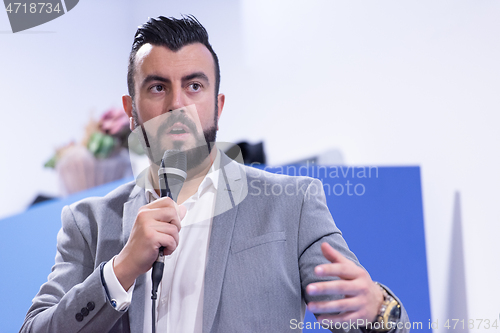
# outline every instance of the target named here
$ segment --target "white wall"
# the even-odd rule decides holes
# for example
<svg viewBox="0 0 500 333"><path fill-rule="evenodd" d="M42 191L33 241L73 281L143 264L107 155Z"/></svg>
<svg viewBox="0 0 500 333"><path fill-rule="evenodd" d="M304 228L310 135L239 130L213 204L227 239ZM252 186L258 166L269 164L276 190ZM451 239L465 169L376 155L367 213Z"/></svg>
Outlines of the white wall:
<svg viewBox="0 0 500 333"><path fill-rule="evenodd" d="M0 196L1 207L0 215L5 216L24 209L40 192L54 195L58 193L57 179L53 171L41 168L57 148L73 140L78 141L82 139L84 128L92 112L96 118L109 107L120 105L121 95L126 89L126 69L130 38L123 31L132 31L129 8L119 5L119 1L96 2L82 1L73 10L57 19L30 30L14 34L6 33L10 28L6 12L0 9L1 67L0 91L2 127L0 174L2 178Z"/></svg>
<svg viewBox="0 0 500 333"><path fill-rule="evenodd" d="M55 174L40 167L57 147L71 140L80 140L91 110L97 116L107 108L120 105L120 97L126 90L126 72L127 58L135 28L149 16L193 13L206 26L221 62L222 91L226 93L226 105L220 124L219 139L236 142L241 139L264 140L271 164L283 163L335 147L341 149L348 164L421 165L422 173L427 244L433 318L445 319L450 239L454 191L461 192L469 318L499 318L500 270L495 256L500 250L497 239L500 230L498 157L500 93L499 1L343 1L211 1L160 1L136 2L83 0L69 13L51 22L23 33L11 34L6 13L0 11L1 65L0 91L3 132L0 142L2 183L0 193L0 217L22 210L37 192L57 193Z"/></svg>
<svg viewBox="0 0 500 333"><path fill-rule="evenodd" d="M425 220L433 317L443 324L446 317L450 238L454 192L461 192L469 318L498 319L500 306L500 269L496 263L500 247L497 240L500 229L498 153L500 138L500 65L499 22L500 3L493 1L374 1L248 1L242 3L245 39L245 62L246 78L239 97L248 94L255 96L242 103L239 112L251 130L241 132L240 136L265 140L271 163L278 163L325 150L331 146L340 147L348 164L403 165L420 165L422 169ZM234 127L232 137L238 137Z"/></svg>

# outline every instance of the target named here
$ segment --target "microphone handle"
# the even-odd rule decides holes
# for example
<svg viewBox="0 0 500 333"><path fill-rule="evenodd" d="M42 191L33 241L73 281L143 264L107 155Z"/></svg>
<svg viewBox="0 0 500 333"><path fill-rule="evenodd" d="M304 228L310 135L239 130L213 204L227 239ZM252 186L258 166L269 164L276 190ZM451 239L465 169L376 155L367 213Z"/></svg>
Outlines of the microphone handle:
<svg viewBox="0 0 500 333"><path fill-rule="evenodd" d="M164 266L164 246L160 246L158 256L152 267L152 281L153 285L152 292L152 300L156 300L157 295L156 295L159 284L162 278ZM160 196L163 197L169 196L168 197L172 198L172 194L169 187L167 180L166 174L161 174L159 178L160 192Z"/></svg>
<svg viewBox="0 0 500 333"><path fill-rule="evenodd" d="M166 197L168 197L172 199L172 194L169 187L167 180L167 175L164 173L160 175L159 180L160 192L160 196L161 198ZM164 261L164 256L163 252L164 248L162 245L159 250L158 258L157 258L156 262L160 262L163 263Z"/></svg>

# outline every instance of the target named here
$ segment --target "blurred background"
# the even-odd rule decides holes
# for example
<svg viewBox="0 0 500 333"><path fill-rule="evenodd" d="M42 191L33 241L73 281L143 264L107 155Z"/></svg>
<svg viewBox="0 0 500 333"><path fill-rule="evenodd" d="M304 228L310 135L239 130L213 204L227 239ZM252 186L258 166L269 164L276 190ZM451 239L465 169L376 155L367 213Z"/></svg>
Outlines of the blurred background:
<svg viewBox="0 0 500 333"><path fill-rule="evenodd" d="M145 2L84 0L68 13L52 21L24 32L12 34L6 11L0 11L1 66L0 91L2 130L0 142L0 218L23 212L38 194L61 196L61 186L56 172L43 166L59 147L85 138L85 128L92 117L97 120L105 111L121 107L121 96L127 92L126 81L127 59L136 28L150 16L194 14L207 29L221 65L221 92L226 93L226 102L220 123L218 141L264 143L268 165L278 165L305 159L334 149L347 165L416 165L421 166L427 254L433 320L449 318L451 298L448 287L454 274L452 242L453 221L461 227L460 242L464 255L466 293L462 298L469 318L498 318L500 310L500 269L498 265L500 222L499 166L500 116L500 1L413 1L283 1L243 0L179 1L151 0ZM383 246L383 240L373 239L374 246Z"/></svg>

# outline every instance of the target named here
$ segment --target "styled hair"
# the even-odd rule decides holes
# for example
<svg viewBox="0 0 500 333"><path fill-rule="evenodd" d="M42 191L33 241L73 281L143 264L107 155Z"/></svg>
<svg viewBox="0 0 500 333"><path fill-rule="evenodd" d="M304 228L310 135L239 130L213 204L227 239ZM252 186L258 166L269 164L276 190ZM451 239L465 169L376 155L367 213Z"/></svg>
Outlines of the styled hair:
<svg viewBox="0 0 500 333"><path fill-rule="evenodd" d="M188 15L178 19L172 17L168 18L161 16L157 18L151 18L145 23L139 27L135 35L134 40L129 58L127 81L129 94L134 101L135 94L134 79L136 54L141 47L147 43L157 46L163 46L175 52L187 45L195 43L200 43L207 47L212 55L214 61L215 77L215 93L216 101L219 90L220 82L220 71L218 58L209 42L207 31L194 16Z"/></svg>

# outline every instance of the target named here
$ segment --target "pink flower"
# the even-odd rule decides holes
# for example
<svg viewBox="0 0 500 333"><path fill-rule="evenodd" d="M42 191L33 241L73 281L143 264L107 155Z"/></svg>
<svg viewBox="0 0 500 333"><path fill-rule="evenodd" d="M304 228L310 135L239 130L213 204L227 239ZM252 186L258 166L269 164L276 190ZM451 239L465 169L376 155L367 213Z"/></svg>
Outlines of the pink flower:
<svg viewBox="0 0 500 333"><path fill-rule="evenodd" d="M99 129L106 134L115 135L123 130L129 127L129 119L127 115L123 109L118 108L114 108L105 112L101 117L99 121Z"/></svg>

